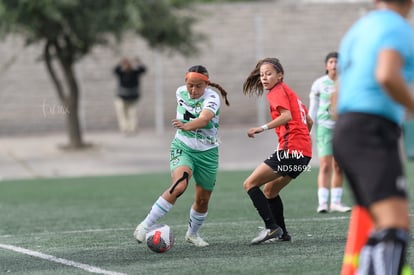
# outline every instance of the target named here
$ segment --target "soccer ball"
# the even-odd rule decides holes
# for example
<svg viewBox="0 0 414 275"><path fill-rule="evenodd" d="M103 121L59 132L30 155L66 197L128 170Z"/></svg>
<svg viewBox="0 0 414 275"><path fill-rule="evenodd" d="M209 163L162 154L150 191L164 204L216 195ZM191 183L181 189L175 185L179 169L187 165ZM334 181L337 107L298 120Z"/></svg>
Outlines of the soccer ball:
<svg viewBox="0 0 414 275"><path fill-rule="evenodd" d="M146 235L146 240L148 248L154 252L159 253L167 252L167 251L171 249L174 243L174 238L173 233L171 229L168 225L162 224L157 224L151 227Z"/></svg>

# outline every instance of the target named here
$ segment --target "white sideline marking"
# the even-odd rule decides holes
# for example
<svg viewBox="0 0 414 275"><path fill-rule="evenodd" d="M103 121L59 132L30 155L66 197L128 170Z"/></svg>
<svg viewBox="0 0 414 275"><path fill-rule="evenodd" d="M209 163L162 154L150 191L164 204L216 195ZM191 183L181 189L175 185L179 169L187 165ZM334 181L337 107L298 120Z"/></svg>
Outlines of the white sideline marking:
<svg viewBox="0 0 414 275"><path fill-rule="evenodd" d="M10 245L2 244L0 244L0 248L1 248L28 255L42 259L50 261L77 268L82 269L89 272L94 273L110 275L126 275L126 273L121 273L117 272L109 271L93 266L64 259L60 258L50 255L35 251L23 248Z"/></svg>

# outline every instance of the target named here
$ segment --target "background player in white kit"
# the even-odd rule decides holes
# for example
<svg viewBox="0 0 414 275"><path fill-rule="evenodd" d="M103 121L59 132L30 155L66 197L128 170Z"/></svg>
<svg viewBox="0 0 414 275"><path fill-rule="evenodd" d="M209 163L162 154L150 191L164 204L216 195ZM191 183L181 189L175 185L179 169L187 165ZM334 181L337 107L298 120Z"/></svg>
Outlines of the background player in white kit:
<svg viewBox="0 0 414 275"><path fill-rule="evenodd" d="M329 211L334 212L347 212L352 209L342 203L343 185L343 174L333 155L332 143L335 121L332 116L332 97L336 90L337 68L338 52L329 52L325 59L325 66L326 74L315 80L311 88L309 113L316 126L316 141L319 160L318 187L317 195L318 201L317 213L325 213ZM328 204L330 194L330 204Z"/></svg>

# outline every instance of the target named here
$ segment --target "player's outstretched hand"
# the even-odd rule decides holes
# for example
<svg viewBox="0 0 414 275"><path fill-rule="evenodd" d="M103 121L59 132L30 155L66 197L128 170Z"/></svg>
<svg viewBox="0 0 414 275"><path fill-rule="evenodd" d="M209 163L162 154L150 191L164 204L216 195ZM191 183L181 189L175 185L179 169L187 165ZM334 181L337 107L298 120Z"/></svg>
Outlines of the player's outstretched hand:
<svg viewBox="0 0 414 275"><path fill-rule="evenodd" d="M248 137L253 138L256 136L254 135L262 132L265 130L261 127L253 127L255 128L250 128L247 133Z"/></svg>

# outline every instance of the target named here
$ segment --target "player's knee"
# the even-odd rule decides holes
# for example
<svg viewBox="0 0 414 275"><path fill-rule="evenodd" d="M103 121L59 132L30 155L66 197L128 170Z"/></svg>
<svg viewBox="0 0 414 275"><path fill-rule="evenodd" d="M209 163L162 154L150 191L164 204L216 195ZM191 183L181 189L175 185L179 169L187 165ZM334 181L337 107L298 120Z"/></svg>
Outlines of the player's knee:
<svg viewBox="0 0 414 275"><path fill-rule="evenodd" d="M252 182L247 179L247 180L244 181L243 186L243 187L246 192L255 186L253 183L254 182Z"/></svg>
<svg viewBox="0 0 414 275"><path fill-rule="evenodd" d="M187 172L183 172L183 173L182 177L175 181L171 187L169 191L169 192L171 195L175 195L177 198L182 195L185 191L188 185L189 178L189 174Z"/></svg>
<svg viewBox="0 0 414 275"><path fill-rule="evenodd" d="M270 188L266 188L266 184L263 190L263 192L266 198L272 198L276 196L277 195L275 191L274 191Z"/></svg>
<svg viewBox="0 0 414 275"><path fill-rule="evenodd" d="M243 187L246 192L250 189L250 185L246 182L244 182L243 185Z"/></svg>
<svg viewBox="0 0 414 275"><path fill-rule="evenodd" d="M342 170L340 166L335 162L333 166L333 170L334 168L335 173L340 174L342 174Z"/></svg>
<svg viewBox="0 0 414 275"><path fill-rule="evenodd" d="M319 168L321 173L326 174L327 174L331 173L332 169L332 167L327 163L321 163Z"/></svg>

